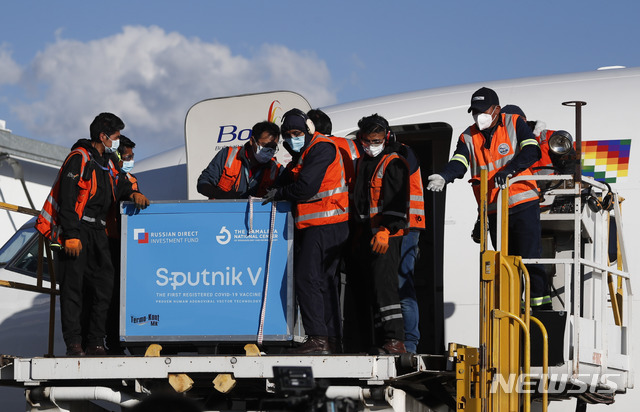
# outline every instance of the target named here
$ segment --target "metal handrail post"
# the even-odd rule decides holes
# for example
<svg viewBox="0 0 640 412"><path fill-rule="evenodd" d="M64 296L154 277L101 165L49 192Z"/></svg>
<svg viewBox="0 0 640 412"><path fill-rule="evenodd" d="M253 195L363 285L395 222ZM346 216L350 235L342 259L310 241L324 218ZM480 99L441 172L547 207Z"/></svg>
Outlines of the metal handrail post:
<svg viewBox="0 0 640 412"><path fill-rule="evenodd" d="M543 412L547 412L548 398L548 377L549 379L548 370L548 334L546 329L542 322L534 316L530 317L540 329L542 335L543 341L543 374L542 378L543 384L542 398L543 408Z"/></svg>
<svg viewBox="0 0 640 412"><path fill-rule="evenodd" d="M517 322L522 327L525 337L524 341L525 345L524 350L524 380L527 384L527 389L530 378L530 333L527 326L521 318L512 313L497 309L493 311L494 318L499 319L507 317ZM529 390L526 390L524 396L524 412L530 412L530 407L531 399Z"/></svg>

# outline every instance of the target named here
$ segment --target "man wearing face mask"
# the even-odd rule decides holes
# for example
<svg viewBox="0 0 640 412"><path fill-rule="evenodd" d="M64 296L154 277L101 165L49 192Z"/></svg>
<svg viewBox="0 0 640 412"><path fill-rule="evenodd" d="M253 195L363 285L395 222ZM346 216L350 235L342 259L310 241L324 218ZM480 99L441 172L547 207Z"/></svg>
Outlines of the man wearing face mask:
<svg viewBox="0 0 640 412"><path fill-rule="evenodd" d="M124 351L120 348L119 335L120 282L121 254L121 235L120 231L121 223L121 216L118 203L114 203L110 209L107 216L107 224L106 226L110 249L112 262L114 269L114 285L109 309L107 317L106 330L106 336L105 340L107 353L111 355L123 355ZM120 134L119 145L116 152L112 155L123 173L118 174L116 180L122 179L126 179L131 183L133 190L139 191L137 178L131 172L134 165L134 154L133 150L136 145L133 141L123 134Z"/></svg>
<svg viewBox="0 0 640 412"><path fill-rule="evenodd" d="M104 343L106 319L112 292L114 271L111 261L109 245L105 229L107 212L114 203L125 200L132 200L138 208L143 209L149 205L148 199L139 192L133 189L130 181L125 178L117 179L119 171L112 158L119 145L120 130L124 129L124 124L120 118L111 113L100 113L90 125L90 139L79 139L65 160L52 189L36 222L36 228L54 244L59 244L61 248L56 257L60 279L60 295L62 330L68 356L105 355Z"/></svg>
<svg viewBox="0 0 640 412"><path fill-rule="evenodd" d="M390 141L391 132L387 120L375 113L358 121L358 139L364 153L358 160L352 201L353 237L353 251L349 265L347 285L350 308L345 317L345 339L347 348L357 352L368 351L373 345L378 353L398 354L405 353L403 316L398 290L398 273L403 236L408 230L409 168L407 161L401 154L404 150L401 144Z"/></svg>
<svg viewBox="0 0 640 412"><path fill-rule="evenodd" d="M346 182L350 193L352 192L355 176L355 164L360 154L355 139L334 136L332 133L332 122L330 118L326 113L319 109L312 109L307 112L307 116L311 119L315 127L316 131L331 139L335 144L342 158L345 174ZM348 249L343 249L341 255L337 270L339 286L343 285L344 281L343 277L346 270L345 267L348 253ZM342 343L339 341L334 345L333 352L342 352ZM343 292L343 288L339 287L339 292L342 300Z"/></svg>
<svg viewBox="0 0 640 412"><path fill-rule="evenodd" d="M134 166L134 154L133 150L136 146L134 142L126 136L121 134L120 137L120 142L119 146L117 150L118 158L119 162L118 163L121 170L127 174L127 178L131 181L134 186L137 186L137 180L134 175L130 174Z"/></svg>
<svg viewBox="0 0 640 412"><path fill-rule="evenodd" d="M282 167L274 158L278 148L280 129L275 123L264 121L254 125L250 139L244 146L229 146L219 151L207 167L198 178L197 187L198 192L210 199L245 199L250 196L263 197L274 183L281 172Z"/></svg>
<svg viewBox="0 0 640 412"><path fill-rule="evenodd" d="M288 351L293 354L326 354L338 351L341 332L341 324L339 308L337 267L342 247L348 237L348 219L349 213L348 190L341 156L334 142L329 138L315 131L315 125L304 112L298 109L292 109L283 115L282 133L286 148L293 153L294 161L277 188L270 191L265 197L264 203L286 199L294 204L295 233L294 238L294 275L295 289L304 327L308 337L305 343Z"/></svg>
<svg viewBox="0 0 640 412"><path fill-rule="evenodd" d="M502 113L497 94L491 89L484 87L473 93L468 111L472 113L475 123L464 131L459 139L453 156L442 172L429 176L428 190L441 191L447 183L451 183L454 179L463 177L469 167L471 170L474 193L478 202L480 198L479 187L480 171L484 169L488 170L489 184L488 211L489 217L489 227L492 244L496 247L496 219L498 190L505 187L507 178L533 175L530 167L541 158L541 151L537 141L525 119L517 114ZM541 258L541 232L538 190L535 180L523 180L509 185L509 254L522 256L524 258ZM548 294L548 283L544 271L540 265L527 265L531 278L531 305L533 309L550 309L551 300Z"/></svg>

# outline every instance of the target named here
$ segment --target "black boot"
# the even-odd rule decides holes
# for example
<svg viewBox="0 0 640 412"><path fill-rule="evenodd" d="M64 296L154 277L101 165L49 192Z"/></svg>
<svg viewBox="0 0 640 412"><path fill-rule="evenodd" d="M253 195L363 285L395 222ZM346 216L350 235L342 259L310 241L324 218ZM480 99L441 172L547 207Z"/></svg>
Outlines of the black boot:
<svg viewBox="0 0 640 412"><path fill-rule="evenodd" d="M85 352L83 351L82 346L80 343L75 343L67 345L66 357L67 356L74 357L81 356L85 356Z"/></svg>
<svg viewBox="0 0 640 412"><path fill-rule="evenodd" d="M293 354L309 354L326 355L331 353L329 342L329 338L326 336L312 336L310 335L304 343L298 347L289 349L286 353Z"/></svg>
<svg viewBox="0 0 640 412"><path fill-rule="evenodd" d="M329 349L332 354L339 354L343 353L342 346L342 341L340 337L334 336L330 336L329 338L328 336Z"/></svg>
<svg viewBox="0 0 640 412"><path fill-rule="evenodd" d="M381 349L381 354L402 354L407 353L403 341L395 339L387 339Z"/></svg>

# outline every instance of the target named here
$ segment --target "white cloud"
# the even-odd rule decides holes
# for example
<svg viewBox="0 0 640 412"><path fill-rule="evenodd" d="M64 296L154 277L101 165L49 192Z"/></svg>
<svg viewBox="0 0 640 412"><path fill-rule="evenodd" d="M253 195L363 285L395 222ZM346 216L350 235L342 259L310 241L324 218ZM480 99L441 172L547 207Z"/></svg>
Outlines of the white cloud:
<svg viewBox="0 0 640 412"><path fill-rule="evenodd" d="M177 146L183 142L184 119L187 111L196 102L208 98L281 89L292 90L302 94L316 107L336 103L335 92L331 90L331 78L326 64L313 53L292 51L281 45L263 44L253 56L234 55L227 45L208 43L173 32L169 33L158 27L126 26L121 33L106 38L85 42L59 38L36 56L22 76L21 83L27 91L29 103L17 105L13 109L33 137L49 140L58 144L71 145L77 138L88 137L88 126L95 115L105 110L120 115L127 125L124 132L138 143L137 151L143 156ZM4 59L0 48L0 69Z"/></svg>
<svg viewBox="0 0 640 412"><path fill-rule="evenodd" d="M0 44L0 85L7 84L13 84L17 82L20 78L21 70L20 66L14 61L11 55L11 51L6 44Z"/></svg>

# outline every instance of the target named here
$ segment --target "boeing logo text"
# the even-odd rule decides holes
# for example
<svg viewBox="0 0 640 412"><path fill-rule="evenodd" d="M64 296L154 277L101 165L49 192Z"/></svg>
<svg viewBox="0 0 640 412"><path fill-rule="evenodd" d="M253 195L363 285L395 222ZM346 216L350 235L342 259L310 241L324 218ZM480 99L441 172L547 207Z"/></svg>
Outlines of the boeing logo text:
<svg viewBox="0 0 640 412"><path fill-rule="evenodd" d="M217 138L217 143L227 143L232 142L235 140L242 142L249 140L251 136L252 130L250 129L244 129L238 130L238 126L234 125L224 125L220 127L219 132Z"/></svg>

